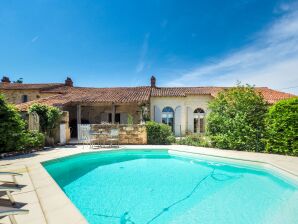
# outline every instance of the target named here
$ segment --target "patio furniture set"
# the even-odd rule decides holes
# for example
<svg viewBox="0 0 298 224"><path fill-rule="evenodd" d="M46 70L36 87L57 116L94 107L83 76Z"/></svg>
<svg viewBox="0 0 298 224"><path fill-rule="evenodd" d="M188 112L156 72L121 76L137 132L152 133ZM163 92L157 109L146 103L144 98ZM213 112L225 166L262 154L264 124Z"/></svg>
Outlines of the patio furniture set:
<svg viewBox="0 0 298 224"><path fill-rule="evenodd" d="M96 148L101 147L99 148L108 147L112 147L114 146L119 147L119 129L117 128L112 128L108 131L107 131L104 129L92 130L87 128L85 129L81 129L81 137L80 142L84 144L86 144L86 143L90 145L90 148Z"/></svg>
<svg viewBox="0 0 298 224"><path fill-rule="evenodd" d="M20 209L20 207L21 203L17 203L14 199L12 195L12 192L20 192L23 186L19 185L16 179L16 176L22 176L22 174L11 172L0 172L0 176L9 176L13 177L11 182L5 181L0 180L1 184L0 185L0 194L1 199L0 200L0 219L1 219L7 216L9 217L11 224L17 224L17 223L14 216L17 215L26 214L30 211L24 209ZM4 198L3 197L3 196L7 196L8 200Z"/></svg>

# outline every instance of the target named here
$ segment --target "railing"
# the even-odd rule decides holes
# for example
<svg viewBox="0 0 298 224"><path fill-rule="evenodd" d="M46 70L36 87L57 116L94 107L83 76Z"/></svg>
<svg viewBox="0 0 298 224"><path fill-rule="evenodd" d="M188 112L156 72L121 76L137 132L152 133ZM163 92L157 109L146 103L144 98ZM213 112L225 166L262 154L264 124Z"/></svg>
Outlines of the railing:
<svg viewBox="0 0 298 224"><path fill-rule="evenodd" d="M90 140L90 135L91 125L89 124L78 124L77 128L78 132L78 143L88 143Z"/></svg>

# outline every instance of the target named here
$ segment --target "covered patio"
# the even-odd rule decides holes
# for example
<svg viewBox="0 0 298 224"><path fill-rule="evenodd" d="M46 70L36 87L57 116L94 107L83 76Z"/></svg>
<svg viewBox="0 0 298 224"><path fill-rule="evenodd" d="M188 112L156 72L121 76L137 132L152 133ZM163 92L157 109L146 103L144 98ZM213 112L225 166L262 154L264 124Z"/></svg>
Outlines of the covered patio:
<svg viewBox="0 0 298 224"><path fill-rule="evenodd" d="M143 122L142 104L136 103L101 103L93 104L81 102L82 103L68 105L63 107L62 109L69 112L69 125L71 129L71 137L75 139L78 135L77 130L77 126L81 124L128 124L129 116L133 124L139 124Z"/></svg>

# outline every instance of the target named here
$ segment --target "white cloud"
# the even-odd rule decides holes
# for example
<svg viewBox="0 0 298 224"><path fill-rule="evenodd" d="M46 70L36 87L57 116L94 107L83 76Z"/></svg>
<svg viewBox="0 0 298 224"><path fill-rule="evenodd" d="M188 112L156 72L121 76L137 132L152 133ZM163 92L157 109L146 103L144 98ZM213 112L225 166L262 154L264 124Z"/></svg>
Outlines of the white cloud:
<svg viewBox="0 0 298 224"><path fill-rule="evenodd" d="M147 55L148 49L148 43L150 35L150 33L147 33L144 38L143 43L141 49L141 51L139 61L136 67L136 72L138 73L142 72L146 65L146 64L145 60Z"/></svg>
<svg viewBox="0 0 298 224"><path fill-rule="evenodd" d="M247 46L237 51L217 60L200 65L189 71L180 74L180 77L166 84L170 86L193 86L206 85L229 86L234 85L238 80L244 83L253 84L259 86L267 86L275 89L279 89L298 94L298 88L287 88L289 87L298 86L298 10L292 10L265 30L257 35L254 42Z"/></svg>

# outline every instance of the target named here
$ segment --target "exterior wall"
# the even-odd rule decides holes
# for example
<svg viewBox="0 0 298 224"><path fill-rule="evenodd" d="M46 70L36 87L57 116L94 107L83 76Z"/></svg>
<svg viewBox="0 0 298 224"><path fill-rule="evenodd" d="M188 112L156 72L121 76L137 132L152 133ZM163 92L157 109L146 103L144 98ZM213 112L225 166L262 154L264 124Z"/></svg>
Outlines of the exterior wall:
<svg viewBox="0 0 298 224"><path fill-rule="evenodd" d="M69 113L67 111L63 111L61 118L60 123L54 130L54 142L56 143L60 143L60 133L61 131L65 132L66 139L66 143L69 143L70 139L70 135L69 120ZM61 129L60 124L64 124L64 130Z"/></svg>
<svg viewBox="0 0 298 224"><path fill-rule="evenodd" d="M177 136L183 135L187 132L194 132L194 118L193 113L196 108L200 108L204 110L206 115L208 112L208 104L214 97L207 95L192 95L194 96L178 97L151 97L150 102L150 113L151 119L157 122L162 122L162 116L161 118L163 108L168 106L174 109L174 131Z"/></svg>
<svg viewBox="0 0 298 224"><path fill-rule="evenodd" d="M40 93L40 91L38 90L0 90L0 94L4 94L6 98L10 103L17 104L22 103L22 97L23 95L27 95L28 97L28 101L30 101L34 100L51 96L57 94L49 93Z"/></svg>

